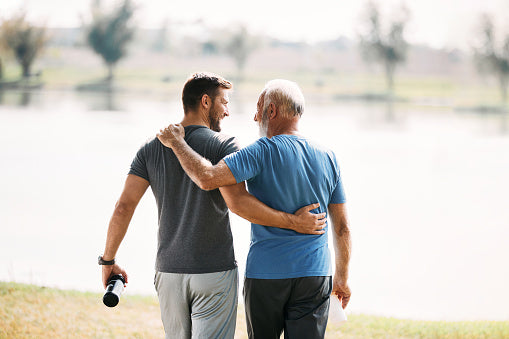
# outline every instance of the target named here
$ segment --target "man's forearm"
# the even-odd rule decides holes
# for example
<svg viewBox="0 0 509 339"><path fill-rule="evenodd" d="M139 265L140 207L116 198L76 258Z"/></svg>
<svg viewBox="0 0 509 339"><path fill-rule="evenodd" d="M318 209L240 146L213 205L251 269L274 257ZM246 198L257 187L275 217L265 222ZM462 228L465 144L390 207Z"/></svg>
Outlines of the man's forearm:
<svg viewBox="0 0 509 339"><path fill-rule="evenodd" d="M220 161L217 165L213 165L210 161L203 157L195 151L186 143L184 139L172 143L172 149L179 161L186 174L203 190L212 190L224 186L236 184L236 181L233 175L224 161Z"/></svg>
<svg viewBox="0 0 509 339"><path fill-rule="evenodd" d="M351 251L351 242L349 226L345 209L343 204L339 204L330 206L329 211L333 226L333 242L335 254L335 263L336 269L335 274L342 282L346 282L348 278L348 274Z"/></svg>
<svg viewBox="0 0 509 339"><path fill-rule="evenodd" d="M253 223L266 226L283 228L288 229L293 229L297 222L295 215L276 210L268 206L260 201L252 195L247 192L242 192L242 188L240 186L244 186L244 183L240 183L238 187L232 186L225 186L220 188L222 194L230 210L241 217Z"/></svg>
<svg viewBox="0 0 509 339"><path fill-rule="evenodd" d="M341 228L338 232L335 228L334 233L335 262L336 268L336 274L341 281L348 281L348 276L349 264L351 252L351 245L350 232L348 226Z"/></svg>
<svg viewBox="0 0 509 339"><path fill-rule="evenodd" d="M184 138L184 129L182 125L176 124L168 127L160 131L156 136L164 146L171 148L178 159L182 167L189 177L203 190L210 190L218 188L222 186L232 185L237 183L232 173L224 161L221 161L215 166L209 161L193 150L186 142Z"/></svg>
<svg viewBox="0 0 509 339"><path fill-rule="evenodd" d="M110 221L108 229L106 242L105 249L102 257L106 260L111 260L115 258L116 254L121 243L126 233L131 219L134 213L134 208L129 208L117 202L115 209Z"/></svg>
<svg viewBox="0 0 509 339"><path fill-rule="evenodd" d="M149 182L145 179L129 173L126 179L123 192L117 202L112 216L109 223L105 248L103 255L103 260L111 260L115 258L118 249L125 235L136 207L149 185ZM103 286L106 287L109 277L113 274L122 274L127 284L128 277L126 272L116 264L114 265L102 266L102 276Z"/></svg>
<svg viewBox="0 0 509 339"><path fill-rule="evenodd" d="M102 256L104 260L111 260L115 259L117 251L125 235L133 213L129 213L129 209L122 209L117 202L114 212L110 220L104 252ZM123 269L117 264L109 265L102 266L102 279L103 287L106 288L109 279L112 275L121 274L124 278L126 283L128 283L128 276L124 269Z"/></svg>
<svg viewBox="0 0 509 339"><path fill-rule="evenodd" d="M201 188L205 190L211 190L220 187L219 182L216 178L215 168L209 160L203 157L195 151L182 139L180 142L174 142L172 145L172 150L177 157L182 167L188 176Z"/></svg>
<svg viewBox="0 0 509 339"><path fill-rule="evenodd" d="M220 188L221 193L231 211L243 218L253 223L266 226L288 229L301 233L319 235L325 232L323 229L326 223L326 213L321 213L316 214L309 211L319 207L318 203L305 206L301 208L293 214L288 213L276 210L265 204L252 195L246 190L245 183L240 183L235 185L225 186Z"/></svg>

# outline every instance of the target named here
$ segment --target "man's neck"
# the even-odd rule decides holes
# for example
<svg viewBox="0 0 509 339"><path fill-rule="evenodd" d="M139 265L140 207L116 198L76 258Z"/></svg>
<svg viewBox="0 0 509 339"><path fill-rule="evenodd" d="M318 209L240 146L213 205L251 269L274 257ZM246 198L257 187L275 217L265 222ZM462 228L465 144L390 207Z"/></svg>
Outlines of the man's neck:
<svg viewBox="0 0 509 339"><path fill-rule="evenodd" d="M282 122L278 124L273 124L273 126L269 126L269 131L268 129L267 137L270 138L273 136L280 135L301 135L298 129L298 120L293 119L291 120L282 121Z"/></svg>
<svg viewBox="0 0 509 339"><path fill-rule="evenodd" d="M187 127L185 126L195 125L204 126L208 128L210 128L210 126L209 121L205 121L202 116L198 113L192 112L187 112L189 113L185 114L183 119L181 122L182 126Z"/></svg>

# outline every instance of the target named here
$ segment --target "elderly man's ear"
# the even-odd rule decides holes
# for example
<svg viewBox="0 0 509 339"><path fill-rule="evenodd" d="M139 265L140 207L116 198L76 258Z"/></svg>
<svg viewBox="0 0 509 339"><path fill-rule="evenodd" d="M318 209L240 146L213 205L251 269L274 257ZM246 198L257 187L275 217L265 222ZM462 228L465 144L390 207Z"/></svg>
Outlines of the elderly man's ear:
<svg viewBox="0 0 509 339"><path fill-rule="evenodd" d="M271 102L268 107L267 110L267 114L269 119L273 119L276 118L278 113L277 108L274 103Z"/></svg>

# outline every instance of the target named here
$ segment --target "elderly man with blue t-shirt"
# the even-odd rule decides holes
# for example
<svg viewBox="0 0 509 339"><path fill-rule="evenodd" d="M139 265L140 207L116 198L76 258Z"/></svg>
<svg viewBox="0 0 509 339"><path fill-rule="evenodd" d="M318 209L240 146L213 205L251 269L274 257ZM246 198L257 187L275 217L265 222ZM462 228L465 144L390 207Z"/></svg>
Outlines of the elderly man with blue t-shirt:
<svg viewBox="0 0 509 339"><path fill-rule="evenodd" d="M300 234L294 231L252 224L251 243L246 266L244 293L249 338L278 339L284 329L285 338L324 338L329 309L329 299L331 292L337 295L345 309L350 297L350 291L347 283L350 252L350 236L344 203L345 199L339 167L333 152L317 145L298 133L298 123L304 110L304 98L297 84L286 80L271 80L266 86L259 97L255 119L258 123L262 137L251 145L227 156L215 166L192 150L184 141L184 129L179 125L170 125L157 136L165 146L171 147L188 175L203 189L209 190L246 181L250 193L272 208L290 213L294 212L302 206L316 202L320 203L317 213L328 212L332 226L335 255L335 272L332 280L328 245L327 226L322 234L314 235ZM235 201L235 193L223 195L226 201Z"/></svg>

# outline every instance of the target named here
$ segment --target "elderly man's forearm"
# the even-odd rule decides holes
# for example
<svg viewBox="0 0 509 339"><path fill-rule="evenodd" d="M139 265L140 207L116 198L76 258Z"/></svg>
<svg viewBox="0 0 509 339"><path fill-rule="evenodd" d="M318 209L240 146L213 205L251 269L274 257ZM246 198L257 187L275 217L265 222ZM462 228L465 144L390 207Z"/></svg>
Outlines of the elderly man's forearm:
<svg viewBox="0 0 509 339"><path fill-rule="evenodd" d="M343 204L330 204L328 208L333 227L333 240L335 255L336 272L335 274L341 281L345 282L348 278L348 273L351 250L351 242L349 226L345 205Z"/></svg>
<svg viewBox="0 0 509 339"><path fill-rule="evenodd" d="M184 141L172 144L172 148L186 174L203 190L211 190L219 187L216 183L214 177L214 167L209 160L202 157L197 153Z"/></svg>
<svg viewBox="0 0 509 339"><path fill-rule="evenodd" d="M350 232L347 225L340 229L340 234L335 233L335 249L336 257L335 255L336 271L336 275L343 281L347 281L348 278L349 264L351 252L351 245Z"/></svg>
<svg viewBox="0 0 509 339"><path fill-rule="evenodd" d="M235 178L223 159L218 164L214 165L195 151L183 140L172 144L172 148L186 174L192 179L194 183L204 190L212 190L223 186L232 185L237 183Z"/></svg>

